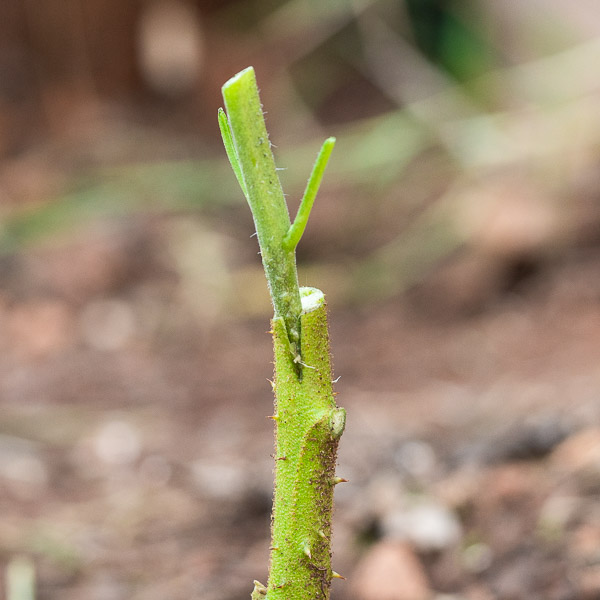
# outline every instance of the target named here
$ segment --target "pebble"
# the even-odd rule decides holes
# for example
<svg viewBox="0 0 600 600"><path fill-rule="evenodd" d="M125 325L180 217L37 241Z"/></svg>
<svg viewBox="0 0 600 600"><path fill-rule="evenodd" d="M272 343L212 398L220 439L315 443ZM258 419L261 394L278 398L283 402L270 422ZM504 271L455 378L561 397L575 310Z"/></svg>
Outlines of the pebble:
<svg viewBox="0 0 600 600"><path fill-rule="evenodd" d="M39 495L41 489L47 484L49 477L48 470L36 445L24 439L6 435L0 435L0 477L11 492L16 496L24 500L35 498Z"/></svg>
<svg viewBox="0 0 600 600"><path fill-rule="evenodd" d="M142 448L141 434L137 428L123 420L110 420L101 426L94 438L93 444L96 455L104 462L113 465L129 465L135 462L139 458Z"/></svg>
<svg viewBox="0 0 600 600"><path fill-rule="evenodd" d="M589 599L600 597L600 568L596 565L592 565L585 569L584 569L578 574L577 581L578 590L582 598Z"/></svg>
<svg viewBox="0 0 600 600"><path fill-rule="evenodd" d="M210 460L198 459L192 464L191 468L193 481L202 493L207 496L217 499L235 500L240 498L243 493L247 483L244 468L240 465L229 463L220 463Z"/></svg>
<svg viewBox="0 0 600 600"><path fill-rule="evenodd" d="M395 541L385 540L374 544L363 557L357 566L353 579L352 585L355 597L361 600L428 600L433 596L423 566L412 548L404 543Z"/></svg>
<svg viewBox="0 0 600 600"><path fill-rule="evenodd" d="M600 428L596 427L590 427L573 434L556 447L551 456L551 461L558 469L570 472L585 470L592 470L600 472Z"/></svg>
<svg viewBox="0 0 600 600"><path fill-rule="evenodd" d="M412 506L399 508L385 515L381 523L382 532L388 537L401 540L409 540L419 551L439 551L452 546L462 538L462 529L457 517L447 508L431 499L427 499Z"/></svg>
<svg viewBox="0 0 600 600"><path fill-rule="evenodd" d="M465 569L470 572L476 574L481 573L490 567L493 561L494 554L492 549L486 544L480 542L476 542L466 547L462 554L462 562Z"/></svg>
<svg viewBox="0 0 600 600"><path fill-rule="evenodd" d="M21 357L29 360L47 356L64 349L72 342L72 315L65 303L59 301L46 299L47 300L38 300L20 304L11 310L7 318L7 330L5 334L10 341L10 347Z"/></svg>

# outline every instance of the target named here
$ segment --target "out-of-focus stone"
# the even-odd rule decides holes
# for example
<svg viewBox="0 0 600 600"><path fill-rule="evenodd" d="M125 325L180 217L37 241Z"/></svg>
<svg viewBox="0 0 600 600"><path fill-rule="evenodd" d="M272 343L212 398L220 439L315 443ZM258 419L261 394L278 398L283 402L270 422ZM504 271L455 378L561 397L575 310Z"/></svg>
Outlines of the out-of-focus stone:
<svg viewBox="0 0 600 600"><path fill-rule="evenodd" d="M141 73L147 84L156 92L168 97L179 97L191 91L197 83L202 67L204 51L204 42L200 26L200 16L192 3L175 0L158 0L145 5L138 29L138 57Z"/></svg>
<svg viewBox="0 0 600 600"><path fill-rule="evenodd" d="M465 569L473 574L481 573L491 566L493 559L493 551L488 545L480 542L477 542L466 547L462 554L462 562Z"/></svg>
<svg viewBox="0 0 600 600"><path fill-rule="evenodd" d="M514 501L532 494L540 483L538 474L538 479L536 482L536 474L530 466L519 464L505 464L491 469L486 473L486 477L482 480L482 485L485 491L485 500L490 503Z"/></svg>
<svg viewBox="0 0 600 600"><path fill-rule="evenodd" d="M356 569L353 585L355 596L361 600L428 600L433 596L423 566L414 552L407 544L391 541L381 541L374 545L362 559Z"/></svg>
<svg viewBox="0 0 600 600"><path fill-rule="evenodd" d="M141 434L138 428L122 420L111 420L102 425L95 437L94 442L94 448L97 456L103 461L108 464L125 466L133 463L139 458L142 447L142 443Z"/></svg>
<svg viewBox="0 0 600 600"><path fill-rule="evenodd" d="M592 599L600 597L600 567L596 566L590 566L577 575L577 580L578 590L581 595L580 598L585 599Z"/></svg>
<svg viewBox="0 0 600 600"><path fill-rule="evenodd" d="M15 496L24 500L30 500L38 496L42 492L48 481L49 475L47 466L37 445L24 439L6 435L0 435L0 482Z"/></svg>
<svg viewBox="0 0 600 600"><path fill-rule="evenodd" d="M452 509L462 509L475 499L481 487L481 483L483 476L481 471L473 466L469 466L452 473L435 485L434 492L435 496L441 500L445 505Z"/></svg>
<svg viewBox="0 0 600 600"><path fill-rule="evenodd" d="M229 462L220 462L198 459L192 465L192 477L194 482L200 491L208 497L223 500L239 500L247 484L245 476L245 471L242 465Z"/></svg>
<svg viewBox="0 0 600 600"><path fill-rule="evenodd" d="M574 495L565 495L555 494L546 499L539 512L538 523L538 533L549 540L561 538L569 522L577 513L581 508L582 503L580 498Z"/></svg>
<svg viewBox="0 0 600 600"><path fill-rule="evenodd" d="M456 516L447 507L428 499L414 505L393 511L384 516L381 523L384 534L391 538L408 540L417 548L422 551L439 551L451 546L460 540L462 533L460 524Z"/></svg>
<svg viewBox="0 0 600 600"><path fill-rule="evenodd" d="M600 526L589 524L584 524L569 534L568 544L569 554L574 563L587 564L600 564Z"/></svg>
<svg viewBox="0 0 600 600"><path fill-rule="evenodd" d="M8 319L8 335L11 341L11 347L17 351L23 357L28 359L42 357L65 348L72 340L73 321L72 316L65 303L54 300L40 300L18 305L9 312Z"/></svg>
<svg viewBox="0 0 600 600"><path fill-rule="evenodd" d="M571 472L587 469L596 469L600 474L600 428L592 427L583 430L569 437L556 447L551 457L552 464L559 469Z"/></svg>

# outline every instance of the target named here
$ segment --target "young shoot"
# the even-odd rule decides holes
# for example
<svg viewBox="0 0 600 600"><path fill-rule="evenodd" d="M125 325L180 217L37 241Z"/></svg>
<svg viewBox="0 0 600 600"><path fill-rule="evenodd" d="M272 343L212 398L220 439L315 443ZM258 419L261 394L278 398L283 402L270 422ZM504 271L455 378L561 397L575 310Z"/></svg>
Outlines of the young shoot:
<svg viewBox="0 0 600 600"><path fill-rule="evenodd" d="M268 138L253 67L249 67L236 75L222 87L226 112L220 109L218 119L226 152L235 175L252 212L264 267L274 309L272 322L275 362L275 410L272 416L275 426L275 487L273 505L269 578L266 586L255 580L251 600L328 600L332 578L343 578L331 568L331 525L334 486L346 480L335 475L337 447L345 426L346 413L334 401L325 297L319 289L298 287L295 251L304 231L328 161L335 143L335 138L328 138L321 148L309 179L295 219L291 222Z"/></svg>

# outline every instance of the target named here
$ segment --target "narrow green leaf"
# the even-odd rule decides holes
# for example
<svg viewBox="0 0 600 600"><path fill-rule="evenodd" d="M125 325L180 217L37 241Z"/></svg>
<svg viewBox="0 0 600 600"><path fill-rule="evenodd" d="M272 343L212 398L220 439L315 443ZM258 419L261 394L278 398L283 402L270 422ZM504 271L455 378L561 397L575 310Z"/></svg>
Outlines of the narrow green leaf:
<svg viewBox="0 0 600 600"><path fill-rule="evenodd" d="M219 107L218 114L218 121L226 153L235 175L244 194L247 198L247 192L241 169L237 152L234 143L229 122L227 115L223 109Z"/></svg>
<svg viewBox="0 0 600 600"><path fill-rule="evenodd" d="M326 167L336 141L334 137L330 137L324 142L318 155L309 179L295 219L284 238L283 243L284 249L289 250L294 250L299 242L305 230L312 207L320 186L324 173Z"/></svg>

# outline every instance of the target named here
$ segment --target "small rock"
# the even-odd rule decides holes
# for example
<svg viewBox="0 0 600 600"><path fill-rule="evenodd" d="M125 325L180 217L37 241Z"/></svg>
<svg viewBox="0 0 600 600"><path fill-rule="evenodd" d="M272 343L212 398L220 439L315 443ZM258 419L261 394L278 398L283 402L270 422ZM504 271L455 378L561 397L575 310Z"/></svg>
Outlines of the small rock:
<svg viewBox="0 0 600 600"><path fill-rule="evenodd" d="M466 547L462 554L462 559L463 565L467 571L477 574L483 572L491 566L493 559L493 551L488 545L480 542L477 542Z"/></svg>
<svg viewBox="0 0 600 600"><path fill-rule="evenodd" d="M6 435L0 435L0 481L17 497L24 500L30 500L37 497L48 482L49 476L48 470L37 445L24 439Z"/></svg>
<svg viewBox="0 0 600 600"><path fill-rule="evenodd" d="M98 457L106 463L113 465L129 465L135 462L139 458L142 448L142 442L140 433L138 429L132 425L122 420L111 420L103 425L97 433L94 439L94 449Z"/></svg>
<svg viewBox="0 0 600 600"><path fill-rule="evenodd" d="M560 538L566 530L570 520L581 510L582 504L581 499L574 495L568 496L557 494L552 495L547 498L539 511L538 524L537 528L540 535L549 540Z"/></svg>
<svg viewBox="0 0 600 600"><path fill-rule="evenodd" d="M381 524L384 535L396 539L409 540L417 548L422 551L439 551L451 546L458 542L462 535L461 526L456 516L446 507L431 500L427 500L407 508L402 508L389 513L384 517Z"/></svg>
<svg viewBox="0 0 600 600"><path fill-rule="evenodd" d="M574 564L600 564L600 528L598 525L585 523L569 534L568 546L569 554Z"/></svg>
<svg viewBox="0 0 600 600"><path fill-rule="evenodd" d="M17 305L9 312L7 327L11 347L16 350L18 354L27 359L44 357L67 347L72 339L72 316L65 303L56 300L44 299Z"/></svg>
<svg viewBox="0 0 600 600"><path fill-rule="evenodd" d="M534 494L543 483L543 476L530 465L522 463L510 463L497 466L487 471L482 482L482 493L480 497L480 502L485 501L486 504L507 503L519 501Z"/></svg>
<svg viewBox="0 0 600 600"><path fill-rule="evenodd" d="M204 42L200 26L200 19L194 4L177 0L160 0L145 5L140 20L137 40L139 67L143 78L152 90L168 98L178 98L192 91L197 84L204 57Z"/></svg>
<svg viewBox="0 0 600 600"><path fill-rule="evenodd" d="M443 504L451 509L460 510L470 505L477 496L481 487L483 476L481 470L476 468L473 464L458 470L453 471L445 478L436 484L434 491L435 496L443 502Z"/></svg>
<svg viewBox="0 0 600 600"><path fill-rule="evenodd" d="M393 541L381 541L374 545L362 559L356 568L353 585L356 597L362 600L427 600L433 596L423 567L415 553L407 544Z"/></svg>
<svg viewBox="0 0 600 600"><path fill-rule="evenodd" d="M224 500L235 500L240 498L247 484L245 476L245 471L242 466L231 463L218 462L199 459L192 464L192 476L194 482L202 493L209 497Z"/></svg>
<svg viewBox="0 0 600 600"><path fill-rule="evenodd" d="M577 579L578 590L581 595L580 597L584 599L591 599L600 597L600 567L596 565L587 568L578 574Z"/></svg>
<svg viewBox="0 0 600 600"><path fill-rule="evenodd" d="M551 457L553 463L557 468L571 472L590 469L591 468L600 472L600 428L595 427L591 427L578 432L569 437L556 447Z"/></svg>

